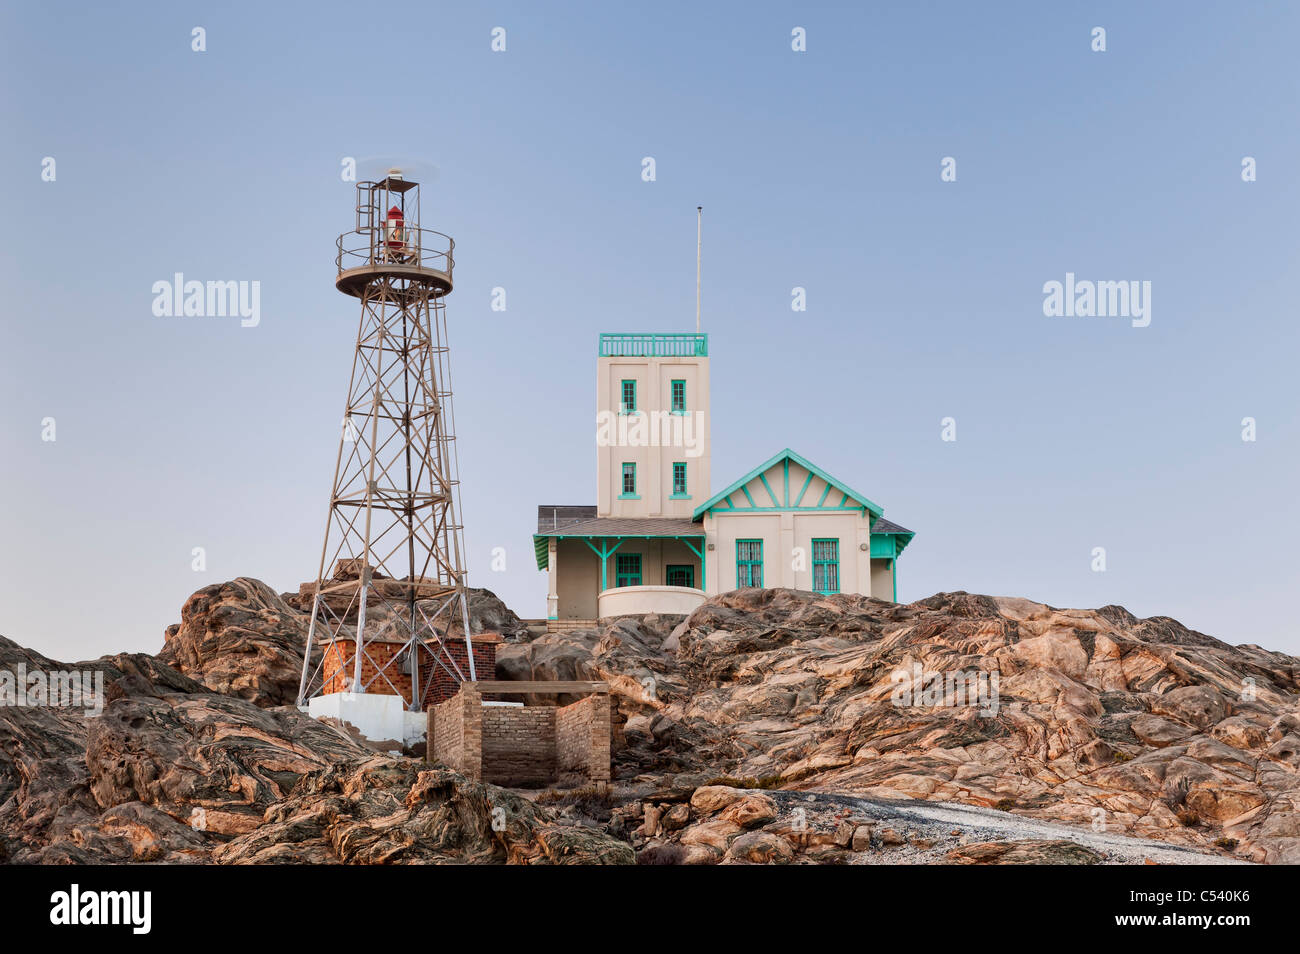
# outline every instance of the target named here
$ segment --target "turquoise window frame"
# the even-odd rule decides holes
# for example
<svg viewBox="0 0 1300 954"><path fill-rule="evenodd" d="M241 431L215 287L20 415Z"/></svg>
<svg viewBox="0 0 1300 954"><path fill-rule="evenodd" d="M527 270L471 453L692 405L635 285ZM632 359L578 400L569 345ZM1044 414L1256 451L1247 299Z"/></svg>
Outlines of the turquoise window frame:
<svg viewBox="0 0 1300 954"><path fill-rule="evenodd" d="M687 413L686 396L686 379L672 379L670 382L670 412L673 414L679 414L683 415ZM680 407L677 397L680 388Z"/></svg>
<svg viewBox="0 0 1300 954"><path fill-rule="evenodd" d="M640 499L639 495L636 491L637 484L636 475L636 462L622 462L620 491L619 499ZM627 487L629 475L631 479L632 490L628 492Z"/></svg>
<svg viewBox="0 0 1300 954"><path fill-rule="evenodd" d="M826 595L840 593L839 538L812 538L812 589L816 592ZM818 548L819 544L823 546L830 545L833 549L833 558L829 559L824 556L818 560ZM834 578L834 588L825 585L826 579L826 568L833 568ZM823 586L819 587L817 578L819 567L822 571Z"/></svg>
<svg viewBox="0 0 1300 954"><path fill-rule="evenodd" d="M620 383L620 390L619 413L625 415L634 414L637 410L637 383L635 379L622 379ZM629 405L628 398L629 385L630 386L631 400Z"/></svg>
<svg viewBox="0 0 1300 954"><path fill-rule="evenodd" d="M615 587L642 586L642 576L643 568L642 555L638 553L627 553L625 554L615 554ZM625 561L628 568L625 570ZM635 569L630 568L634 565Z"/></svg>
<svg viewBox="0 0 1300 954"><path fill-rule="evenodd" d="M672 462L672 488L671 499L690 499L687 481L687 464L684 462ZM679 483L678 477L679 471L680 467L680 490L678 489Z"/></svg>
<svg viewBox="0 0 1300 954"><path fill-rule="evenodd" d="M672 586L679 586L695 588L695 568L693 564L668 564L665 568L665 585ZM675 572L684 574L686 578L686 582L682 583L676 583L672 582L672 577Z"/></svg>
<svg viewBox="0 0 1300 954"><path fill-rule="evenodd" d="M737 589L748 587L762 587L764 574L763 567L763 539L746 538L736 540L736 555ZM742 545L757 544L757 558L750 557L742 559ZM753 582L755 566L757 570L758 583ZM742 567L749 571L742 574ZM745 552L752 554L752 549Z"/></svg>

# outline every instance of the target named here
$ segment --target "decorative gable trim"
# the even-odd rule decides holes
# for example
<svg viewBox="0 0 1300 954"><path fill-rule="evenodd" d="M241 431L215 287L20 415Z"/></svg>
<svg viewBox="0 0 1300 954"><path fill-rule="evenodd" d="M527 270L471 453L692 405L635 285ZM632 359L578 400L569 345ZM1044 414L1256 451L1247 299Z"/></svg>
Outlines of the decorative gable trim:
<svg viewBox="0 0 1300 954"><path fill-rule="evenodd" d="M859 511L865 509L876 519L883 514L882 508L791 450L786 448L704 503L693 512L692 519L698 521L710 510L724 510L730 512L765 511ZM804 502L814 476L826 484L814 506ZM791 485L790 466L792 462L805 470L808 474L796 492ZM781 464L781 475L779 493L772 485L766 475ZM765 492L756 500L749 486L757 480ZM731 498L738 493L744 494L745 503L739 504Z"/></svg>

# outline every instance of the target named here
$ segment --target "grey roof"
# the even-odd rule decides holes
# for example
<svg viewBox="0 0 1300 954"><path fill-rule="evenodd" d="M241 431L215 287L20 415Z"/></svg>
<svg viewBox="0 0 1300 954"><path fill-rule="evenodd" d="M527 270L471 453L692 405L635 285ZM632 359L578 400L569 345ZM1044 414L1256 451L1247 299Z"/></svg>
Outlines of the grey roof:
<svg viewBox="0 0 1300 954"><path fill-rule="evenodd" d="M560 507L540 506L537 536L632 536L649 537L704 536L702 525L687 518L647 518L595 517L596 507Z"/></svg>
<svg viewBox="0 0 1300 954"><path fill-rule="evenodd" d="M538 534L552 533L564 526L578 521L591 519L596 517L597 509L596 505L538 505Z"/></svg>
<svg viewBox="0 0 1300 954"><path fill-rule="evenodd" d="M688 518L636 518L596 517L597 507L593 505L538 505L538 536L703 536L701 525ZM880 516L871 526L872 533L915 535L912 531Z"/></svg>
<svg viewBox="0 0 1300 954"><path fill-rule="evenodd" d="M915 533L880 516L872 525L871 530L874 533L889 534L913 534Z"/></svg>

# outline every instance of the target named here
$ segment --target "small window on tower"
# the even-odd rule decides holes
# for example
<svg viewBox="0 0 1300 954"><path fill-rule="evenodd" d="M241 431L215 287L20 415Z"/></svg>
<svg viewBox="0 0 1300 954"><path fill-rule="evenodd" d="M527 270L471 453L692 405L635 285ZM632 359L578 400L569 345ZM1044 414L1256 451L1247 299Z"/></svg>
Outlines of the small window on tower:
<svg viewBox="0 0 1300 954"><path fill-rule="evenodd" d="M636 411L636 380L623 380L621 383L621 413L626 414L630 414Z"/></svg>
<svg viewBox="0 0 1300 954"><path fill-rule="evenodd" d="M675 414L682 414L686 413L686 384L685 380L676 379L671 381L671 412Z"/></svg>
<svg viewBox="0 0 1300 954"><path fill-rule="evenodd" d="M687 496L687 466L685 462L674 462L672 466L672 496L681 497Z"/></svg>
<svg viewBox="0 0 1300 954"><path fill-rule="evenodd" d="M636 492L636 464L632 462L625 462L622 466L622 496L628 497L635 496Z"/></svg>

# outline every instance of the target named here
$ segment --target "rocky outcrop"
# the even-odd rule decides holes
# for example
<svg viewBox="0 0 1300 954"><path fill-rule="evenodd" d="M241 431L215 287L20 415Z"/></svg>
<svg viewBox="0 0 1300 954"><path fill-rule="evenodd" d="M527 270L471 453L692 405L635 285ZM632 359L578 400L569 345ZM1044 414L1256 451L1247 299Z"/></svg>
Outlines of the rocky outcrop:
<svg viewBox="0 0 1300 954"><path fill-rule="evenodd" d="M494 632L506 638L518 638L527 633L527 626L489 589L469 587L465 594L472 632ZM350 624L355 624L357 609L356 595L362 561L353 558L338 560L331 574L331 591L323 600L335 614ZM377 613L380 620L389 614L386 606L402 603L409 598L409 584L385 576L377 571L373 571L367 599L370 612ZM416 589L417 602L430 619L438 619L437 625L441 628L446 617L436 617L446 586L420 577ZM315 591L315 581L303 582L296 593L283 594L284 601L298 612L309 613ZM464 635L458 614L452 614L444 635Z"/></svg>
<svg viewBox="0 0 1300 954"><path fill-rule="evenodd" d="M609 828L624 832L638 849L637 864L1137 864L1232 864L1229 858L1144 840L1032 820L997 810L907 799L884 800L783 789L755 790L724 783L686 788L667 787L614 809Z"/></svg>
<svg viewBox="0 0 1300 954"><path fill-rule="evenodd" d="M527 625L494 593L489 589L469 587L467 591L467 602L472 633L485 632L497 633L506 639L514 640L525 637L528 632ZM453 619L450 631L452 636L464 635L458 619Z"/></svg>
<svg viewBox="0 0 1300 954"><path fill-rule="evenodd" d="M0 859L18 863L242 863L246 862L381 863L467 862L534 863L631 863L631 848L604 833L559 823L554 813L494 787L471 782L452 772L411 759L378 756L340 731L287 707L261 707L235 696L219 694L149 657L119 656L66 667L0 639L0 665L10 668L20 662L30 671L87 669L104 672L105 704L101 715L44 706L8 706L0 709Z"/></svg>
<svg viewBox="0 0 1300 954"><path fill-rule="evenodd" d="M1047 841L1029 839L1009 842L981 842L953 850L947 859L956 864L983 864L996 865L1019 864L1080 865L1097 864L1103 860L1099 853L1070 841L1064 840Z"/></svg>
<svg viewBox="0 0 1300 954"><path fill-rule="evenodd" d="M377 757L361 764L341 764L315 775L267 813L266 823L216 849L213 859L221 863L398 863L627 864L634 860L631 846L589 829L557 824L546 810L525 799L491 786L471 783L445 768Z"/></svg>
<svg viewBox="0 0 1300 954"><path fill-rule="evenodd" d="M1300 862L1300 661L1253 646L1232 646L1164 618L1138 619L1119 607L1065 611L1025 600L950 593L907 605L783 590L743 590L711 599L688 617L624 618L594 629L516 637L499 648L497 678L608 681L614 703L614 791L533 795L473 783L438 765L379 754L331 724L310 720L294 708L307 616L256 580L241 579L201 590L188 600L159 657L125 654L76 665L103 675L106 690L102 715L43 706L0 708L0 859L19 862L330 863L428 862L627 863L672 864L1185 862L1190 860ZM0 639L0 670L67 668ZM517 618L482 590L478 618L507 631Z"/></svg>
<svg viewBox="0 0 1300 954"><path fill-rule="evenodd" d="M1300 862L1300 716L1297 659L1251 646L1232 646L1164 618L1138 619L1119 607L1067 611L1028 601L952 593L902 606L849 595L827 596L785 590L742 590L708 600L672 633L649 622L618 621L600 631L553 634L501 654L504 674L556 670L590 678L610 678L623 724L615 774L632 792L661 790L666 773L679 786L723 775L764 787L961 803L1010 811L1023 818L1057 821L1267 862ZM718 826L698 836L723 849Z"/></svg>
<svg viewBox="0 0 1300 954"><path fill-rule="evenodd" d="M167 628L164 647L158 656L160 661L203 683L210 690L250 701L259 706L291 705L297 698L309 622L307 614L296 610L261 581L242 577L230 582L207 586L193 594L181 608L181 622Z"/></svg>

